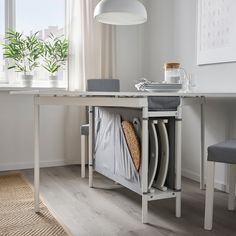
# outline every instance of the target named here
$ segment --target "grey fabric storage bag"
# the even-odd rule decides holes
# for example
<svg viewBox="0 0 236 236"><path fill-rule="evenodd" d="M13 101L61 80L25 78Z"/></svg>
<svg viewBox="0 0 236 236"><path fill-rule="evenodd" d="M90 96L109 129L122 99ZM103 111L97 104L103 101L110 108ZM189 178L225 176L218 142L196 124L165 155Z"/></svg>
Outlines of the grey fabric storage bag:
<svg viewBox="0 0 236 236"><path fill-rule="evenodd" d="M178 106L180 105L180 98L178 97L148 97L148 103L149 111L176 111Z"/></svg>
<svg viewBox="0 0 236 236"><path fill-rule="evenodd" d="M99 169L104 169L111 172L112 173L114 173L115 164L114 161L114 132L115 128L114 123L114 116L111 114L107 113L103 113L100 109L96 109L95 116L95 145L94 154L96 165Z"/></svg>
<svg viewBox="0 0 236 236"><path fill-rule="evenodd" d="M134 165L128 149L121 125L121 118L119 114L112 113L108 109L104 108L96 109L95 117L95 149L94 151L96 167L101 170L101 169L105 169L111 172L116 175L124 178L127 180L135 183L140 182L139 174L136 169Z"/></svg>

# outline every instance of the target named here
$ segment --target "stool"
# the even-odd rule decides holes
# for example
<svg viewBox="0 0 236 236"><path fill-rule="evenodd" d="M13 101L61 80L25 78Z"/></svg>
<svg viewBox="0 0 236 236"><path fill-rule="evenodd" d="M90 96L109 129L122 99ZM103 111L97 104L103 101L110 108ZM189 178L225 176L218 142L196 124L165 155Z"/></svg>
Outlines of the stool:
<svg viewBox="0 0 236 236"><path fill-rule="evenodd" d="M230 165L229 176L229 193L228 206L228 210L234 210L235 208L235 194L236 172L236 139L232 139L208 147L208 151L207 174L206 192L205 203L205 216L204 227L207 231L212 229L213 213L214 186L215 164L216 162L225 163Z"/></svg>
<svg viewBox="0 0 236 236"><path fill-rule="evenodd" d="M120 90L120 81L117 79L89 79L87 82L87 91L98 92L119 92ZM85 171L86 155L86 151L87 141L89 133L89 124L85 124L80 127L81 141L81 177L84 178L85 178Z"/></svg>

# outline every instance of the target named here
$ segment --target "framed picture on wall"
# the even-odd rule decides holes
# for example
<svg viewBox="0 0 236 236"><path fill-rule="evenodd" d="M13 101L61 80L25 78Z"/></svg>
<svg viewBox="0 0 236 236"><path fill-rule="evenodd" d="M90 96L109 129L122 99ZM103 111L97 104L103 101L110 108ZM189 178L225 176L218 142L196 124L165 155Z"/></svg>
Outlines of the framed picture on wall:
<svg viewBox="0 0 236 236"><path fill-rule="evenodd" d="M198 0L198 17L197 24L198 22L197 33L197 64L199 65L219 63L232 62L236 61L236 0Z"/></svg>

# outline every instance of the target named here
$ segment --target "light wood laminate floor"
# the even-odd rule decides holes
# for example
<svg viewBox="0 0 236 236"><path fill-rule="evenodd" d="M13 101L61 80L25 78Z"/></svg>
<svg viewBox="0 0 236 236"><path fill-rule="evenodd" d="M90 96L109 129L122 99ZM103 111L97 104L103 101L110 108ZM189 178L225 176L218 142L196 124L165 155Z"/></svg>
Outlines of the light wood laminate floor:
<svg viewBox="0 0 236 236"><path fill-rule="evenodd" d="M85 235L98 236L111 236L115 235L134 236L143 235L147 236L192 235L212 235L227 236L236 235L236 213L227 211L227 194L220 192L215 193L214 220L213 231L209 232L203 229L204 209L204 202L205 192L199 189L199 184L193 181L183 178L182 212L182 218L175 218L175 201L171 199L152 202L149 205L150 213L149 222L151 223L146 225L141 223L141 197L127 189L121 187L100 175L95 174L94 188L88 188L88 179L81 179L79 166L47 168L41 169L41 194L43 198L54 211L57 215L68 227L75 236ZM33 179L33 170L26 170L22 172L31 183Z"/></svg>

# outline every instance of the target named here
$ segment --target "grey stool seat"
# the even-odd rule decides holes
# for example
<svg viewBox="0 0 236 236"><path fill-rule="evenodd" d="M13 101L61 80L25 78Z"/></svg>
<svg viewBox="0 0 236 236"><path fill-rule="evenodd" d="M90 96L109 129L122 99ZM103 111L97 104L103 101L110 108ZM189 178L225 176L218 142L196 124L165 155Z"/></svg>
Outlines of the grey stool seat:
<svg viewBox="0 0 236 236"><path fill-rule="evenodd" d="M223 163L236 164L236 139L232 139L225 141L208 147L208 161L221 162Z"/></svg>
<svg viewBox="0 0 236 236"><path fill-rule="evenodd" d="M118 79L89 79L87 82L87 91L94 92L119 92L120 90L120 84ZM82 125L80 130L81 135L89 135L89 125L87 124L83 125Z"/></svg>
<svg viewBox="0 0 236 236"><path fill-rule="evenodd" d="M119 92L120 90L120 81L117 79L89 79L87 82L87 91L94 92Z"/></svg>
<svg viewBox="0 0 236 236"><path fill-rule="evenodd" d="M120 90L120 81L117 79L89 79L87 82L87 91L92 92L119 92ZM81 177L84 178L85 176L85 170L86 156L87 138L89 135L89 124L85 124L80 127L81 141Z"/></svg>
<svg viewBox="0 0 236 236"><path fill-rule="evenodd" d="M206 194L205 201L205 216L204 227L207 231L212 229L213 215L213 210L214 190L214 186L215 164L217 162L224 163L229 165L229 193L228 206L228 210L235 210L235 196L236 174L236 139L232 139L225 141L208 147L208 151L207 174Z"/></svg>
<svg viewBox="0 0 236 236"><path fill-rule="evenodd" d="M83 124L85 125L81 125L80 130L80 134L83 135L87 135L88 137L89 133L89 124Z"/></svg>

